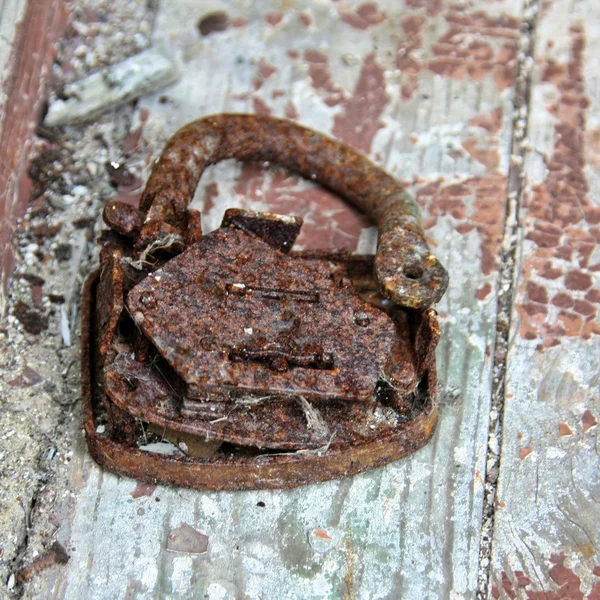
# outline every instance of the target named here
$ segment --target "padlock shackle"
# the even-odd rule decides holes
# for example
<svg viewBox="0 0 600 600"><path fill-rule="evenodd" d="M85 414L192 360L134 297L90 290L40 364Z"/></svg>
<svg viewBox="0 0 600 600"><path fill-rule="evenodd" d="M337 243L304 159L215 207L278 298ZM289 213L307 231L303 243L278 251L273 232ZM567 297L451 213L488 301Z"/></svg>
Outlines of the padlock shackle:
<svg viewBox="0 0 600 600"><path fill-rule="evenodd" d="M430 250L425 237L419 207L401 183L360 153L339 142L289 120L257 115L233 114L220 114L199 119L184 126L171 137L150 176L141 199L140 208L144 215L144 223L136 245L142 248L169 233L183 233L187 224L187 208L192 199L201 176L208 166L230 158L246 161L270 161L297 172L306 178L317 182L346 199L374 220L378 227L378 248L375 260L375 276L384 295L396 303L411 308L423 308L439 301L447 288L448 273Z"/></svg>

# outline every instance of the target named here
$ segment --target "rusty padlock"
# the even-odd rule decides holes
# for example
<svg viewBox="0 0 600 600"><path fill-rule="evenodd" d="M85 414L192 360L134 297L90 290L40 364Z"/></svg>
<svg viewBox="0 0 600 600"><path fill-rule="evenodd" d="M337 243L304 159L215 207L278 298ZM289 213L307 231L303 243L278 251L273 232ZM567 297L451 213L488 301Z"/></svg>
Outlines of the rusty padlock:
<svg viewBox="0 0 600 600"><path fill-rule="evenodd" d="M171 138L151 174L138 209L116 202L106 205L103 218L112 230L103 235L100 270L87 280L84 291L82 331L84 424L91 455L109 470L147 482L224 490L285 488L347 476L394 461L422 447L430 438L437 424L435 350L440 333L433 305L447 289L447 273L427 246L417 206L401 184L363 156L340 143L290 121L261 116L224 114L200 119L182 128ZM332 251L292 252L292 247L303 221L296 217L229 209L220 228L202 236L199 213L187 208L205 167L227 158L277 163L326 186L371 216L378 226L378 249L375 257ZM169 455L159 451L165 438L177 444Z"/></svg>

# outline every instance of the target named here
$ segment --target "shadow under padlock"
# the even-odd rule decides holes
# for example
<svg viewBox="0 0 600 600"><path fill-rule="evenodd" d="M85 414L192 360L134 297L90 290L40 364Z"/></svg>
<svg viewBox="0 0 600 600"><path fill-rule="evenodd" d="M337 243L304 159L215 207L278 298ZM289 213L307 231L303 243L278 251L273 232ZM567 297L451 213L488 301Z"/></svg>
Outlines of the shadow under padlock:
<svg viewBox="0 0 600 600"><path fill-rule="evenodd" d="M116 202L106 206L103 217L112 230L103 236L100 271L86 281L82 327L84 412L87 441L94 459L109 470L149 482L209 489L251 489L291 487L346 476L388 463L420 448L429 440L437 423L435 353L439 332L436 312L429 307L446 291L447 273L427 247L417 206L398 182L363 156L340 143L290 121L249 115L219 115L198 120L179 130L168 143L147 184L139 210ZM301 218L229 208L219 229L202 236L199 212L187 209L204 168L226 158L269 161L294 170L336 192L370 215L378 225L378 251L375 257L329 251L291 252L302 222ZM164 455L148 444L148 435L171 440L185 439L185 453Z"/></svg>

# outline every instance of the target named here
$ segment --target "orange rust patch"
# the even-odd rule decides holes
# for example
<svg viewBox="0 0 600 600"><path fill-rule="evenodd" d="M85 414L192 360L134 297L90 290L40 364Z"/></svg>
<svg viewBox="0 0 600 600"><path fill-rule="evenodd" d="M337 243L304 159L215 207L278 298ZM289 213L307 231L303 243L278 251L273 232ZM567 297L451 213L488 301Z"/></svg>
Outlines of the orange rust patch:
<svg viewBox="0 0 600 600"><path fill-rule="evenodd" d="M590 558L595 555L595 551L594 547L590 541L585 544L580 546L575 547L576 552L582 555L586 559Z"/></svg>
<svg viewBox="0 0 600 600"><path fill-rule="evenodd" d="M314 530L314 534L316 538L317 537L321 539L331 540L332 538L327 532L326 530L322 530L318 529L319 530Z"/></svg>
<svg viewBox="0 0 600 600"><path fill-rule="evenodd" d="M521 318L521 337L532 340L542 338L544 347L557 346L564 336L586 339L599 334L598 309L600 302L600 291L594 281L593 273L600 270L600 264L592 264L593 254L600 240L600 233L596 226L600 220L600 210L588 196L589 188L585 172L586 110L589 103L584 93L583 58L585 37L581 28L573 27L570 31L572 41L569 62L563 65L549 58L542 67L542 79L555 85L560 93L559 99L549 110L559 121L555 127L555 144L553 153L547 165L548 173L545 181L532 187L532 192L525 202L530 223L525 237L536 245L536 249L526 260L523 268L528 287L534 278L538 288L546 288L552 297L550 308L542 321L532 315L527 303L517 304L517 310Z"/></svg>
<svg viewBox="0 0 600 600"><path fill-rule="evenodd" d="M565 423L560 423L559 426L559 436L562 437L569 436L573 435L573 432L569 425Z"/></svg>
<svg viewBox="0 0 600 600"><path fill-rule="evenodd" d="M523 460L533 452L532 448L528 447L524 447L520 449L519 454L520 459Z"/></svg>

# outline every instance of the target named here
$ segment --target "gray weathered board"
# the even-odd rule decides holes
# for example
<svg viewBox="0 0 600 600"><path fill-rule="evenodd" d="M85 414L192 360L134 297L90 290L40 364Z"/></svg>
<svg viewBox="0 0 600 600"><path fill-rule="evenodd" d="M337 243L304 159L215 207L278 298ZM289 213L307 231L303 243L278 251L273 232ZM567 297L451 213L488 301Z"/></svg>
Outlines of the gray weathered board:
<svg viewBox="0 0 600 600"><path fill-rule="evenodd" d="M153 489L102 472L90 459L80 438L74 457L75 506L57 534L72 555L68 564L47 573L45 598L157 598L364 598L475 598L477 587L494 359L500 252L507 196L520 27L525 11L520 0L481 0L461 3L438 0L382 0L375 4L318 1L248 2L237 0L204 3L182 0L161 6L154 41L175 53L184 70L180 83L140 102L131 136L147 166L153 162L166 138L188 120L220 111L264 112L291 117L358 147L412 186L419 198L436 252L450 271L451 287L439 307L443 327L438 359L442 406L438 431L429 446L399 463L350 479L281 492L207 493L158 487ZM556 347L544 347L560 317L556 308L536 313L529 309L539 281L539 257L547 247L531 234L557 221L559 237L565 227L555 211L533 202L535 186L546 178L543 161L553 157L555 118L579 119L567 98L554 118L545 107L557 99L558 79L533 89L542 106L531 118L533 152L527 162L527 195L519 241L519 279L508 371L508 393L491 574L494 592L514 597L529 591L557 590L560 583L547 568L551 552L567 554L565 565L584 580L582 590L590 590L598 534L594 495L598 482L595 429L582 430L581 417L591 405L598 340L565 333ZM207 173L196 195L207 230L217 226L225 206L242 206L304 215L307 228L298 242L304 247L341 246L362 252L373 250L374 232L370 224L328 193L279 170L225 163ZM573 34L567 30L572 2L554 0L541 18L541 55L567 65ZM167 551L168 534L185 523L208 535L208 553L199 555ZM200 38L195 24L206 12L227 9L232 27ZM586 265L577 265L579 245L570 258L558 257L564 272L572 268L597 278ZM563 279L543 281L551 297L563 287ZM573 237L575 245L592 232L592 218ZM597 78L593 90L572 90L576 101L598 93ZM575 435L558 438L558 424L568 423ZM530 587L518 589L519 570L532 581ZM593 1L577 3L584 18ZM545 66L539 63L535 82L540 80ZM524 446L534 450L523 461ZM588 123L597 109L592 100ZM590 158L590 187L595 186ZM562 78L574 77L563 66ZM591 132L588 143L599 143Z"/></svg>
<svg viewBox="0 0 600 600"><path fill-rule="evenodd" d="M514 316L508 361L503 440L494 537L491 590L493 597L600 599L600 465L597 421L600 416L600 330L598 314L600 299L600 83L600 3L556 0L546 3L538 19L525 174L526 182L520 219L518 267L516 275Z"/></svg>

